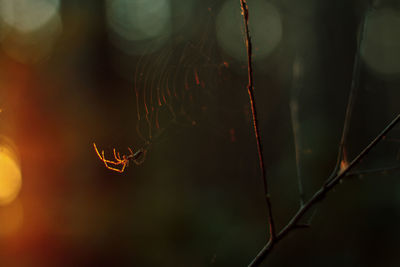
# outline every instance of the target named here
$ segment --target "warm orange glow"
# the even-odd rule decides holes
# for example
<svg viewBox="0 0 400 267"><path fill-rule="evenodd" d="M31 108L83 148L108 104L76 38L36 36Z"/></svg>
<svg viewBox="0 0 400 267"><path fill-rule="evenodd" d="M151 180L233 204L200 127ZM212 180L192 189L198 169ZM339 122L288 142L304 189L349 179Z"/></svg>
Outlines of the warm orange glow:
<svg viewBox="0 0 400 267"><path fill-rule="evenodd" d="M16 157L12 150L6 146L0 146L0 205L6 205L12 202L17 196L20 190L22 182L21 177L21 170L17 162Z"/></svg>
<svg viewBox="0 0 400 267"><path fill-rule="evenodd" d="M347 151L345 147L343 149L342 159L340 163L340 170L341 172L348 168L349 163L347 159Z"/></svg>
<svg viewBox="0 0 400 267"><path fill-rule="evenodd" d="M23 211L23 207L20 201L16 200L18 201L15 201L9 205L0 209L0 237L7 237L17 233L18 231L21 227L23 223L24 212Z"/></svg>
<svg viewBox="0 0 400 267"><path fill-rule="evenodd" d="M340 170L341 172L345 170L345 168L346 170L349 164L346 160L342 160L340 163Z"/></svg>
<svg viewBox="0 0 400 267"><path fill-rule="evenodd" d="M197 70L195 69L194 71L196 83L198 85L200 85L200 82Z"/></svg>

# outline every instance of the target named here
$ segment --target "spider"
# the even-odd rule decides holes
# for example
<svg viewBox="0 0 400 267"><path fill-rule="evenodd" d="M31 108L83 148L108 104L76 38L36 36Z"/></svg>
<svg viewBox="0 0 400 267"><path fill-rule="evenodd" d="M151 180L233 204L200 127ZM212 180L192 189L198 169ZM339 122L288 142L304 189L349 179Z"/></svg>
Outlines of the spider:
<svg viewBox="0 0 400 267"><path fill-rule="evenodd" d="M127 147L130 153L129 155L122 155L122 159L119 152L116 152L116 150L114 147L113 152L114 156L114 160L110 160L106 159L103 149L100 153L95 143L93 143L94 148L96 153L99 158L105 165L105 167L109 169L120 173L124 172L125 168L129 165L129 161L132 160L135 164L140 165L144 161L146 153L146 149L142 148L138 150L134 153L131 148Z"/></svg>

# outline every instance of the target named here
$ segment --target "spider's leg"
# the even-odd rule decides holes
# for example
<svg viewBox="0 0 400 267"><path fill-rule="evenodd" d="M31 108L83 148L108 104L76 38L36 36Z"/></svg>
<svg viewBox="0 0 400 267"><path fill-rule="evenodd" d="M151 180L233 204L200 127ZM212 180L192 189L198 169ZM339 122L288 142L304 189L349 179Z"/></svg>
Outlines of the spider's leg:
<svg viewBox="0 0 400 267"><path fill-rule="evenodd" d="M102 161L105 163L114 164L112 165L117 165L122 164L120 163L122 162L118 161L107 160L104 155L104 151L102 151L102 155L103 157Z"/></svg>
<svg viewBox="0 0 400 267"><path fill-rule="evenodd" d="M119 153L117 155L115 148L113 150L114 157L116 161L117 162L121 162L121 159Z"/></svg>
<svg viewBox="0 0 400 267"><path fill-rule="evenodd" d="M96 153L99 158L104 164L106 168L117 172L122 173L125 169L129 162L129 161L124 154L122 157L122 160L119 152L116 152L115 148L114 147L113 152L115 160L110 160L106 159L104 150L103 149L100 153L95 143L93 143L94 148ZM120 165L122 165L121 169L117 167Z"/></svg>
<svg viewBox="0 0 400 267"><path fill-rule="evenodd" d="M124 155L122 157L123 159L122 160L124 164L124 165L129 166L129 154L128 156Z"/></svg>
<svg viewBox="0 0 400 267"><path fill-rule="evenodd" d="M121 170L120 169L108 166L107 167L108 169L121 173L124 171L125 166L125 164Z"/></svg>
<svg viewBox="0 0 400 267"><path fill-rule="evenodd" d="M96 144L94 142L93 144L94 148L97 155L100 159L101 160L102 160L103 162L104 158L103 159L98 149L97 148ZM102 151L102 152L104 156L104 151Z"/></svg>
<svg viewBox="0 0 400 267"><path fill-rule="evenodd" d="M131 154L127 157L131 156L135 155L134 154L131 148L129 146L128 149L130 153Z"/></svg>
<svg viewBox="0 0 400 267"><path fill-rule="evenodd" d="M104 151L103 149L102 154L102 160L106 167L108 168L107 161L105 158Z"/></svg>
<svg viewBox="0 0 400 267"><path fill-rule="evenodd" d="M123 166L120 172L122 173L124 170L127 164L127 162L124 162Z"/></svg>
<svg viewBox="0 0 400 267"><path fill-rule="evenodd" d="M120 165L120 163L116 163L112 161L106 160L103 161L107 169L108 169L122 173L124 171L125 165L126 164L123 164L123 168L121 169L117 169L119 168L112 167L107 164L107 162L115 165Z"/></svg>

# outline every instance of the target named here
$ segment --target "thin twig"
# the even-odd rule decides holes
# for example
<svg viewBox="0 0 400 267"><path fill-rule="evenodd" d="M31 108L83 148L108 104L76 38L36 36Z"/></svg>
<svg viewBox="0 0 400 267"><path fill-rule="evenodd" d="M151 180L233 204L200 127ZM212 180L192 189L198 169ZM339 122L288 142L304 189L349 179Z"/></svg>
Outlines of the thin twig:
<svg viewBox="0 0 400 267"><path fill-rule="evenodd" d="M264 187L265 200L267 205L269 226L270 240L274 240L276 235L275 230L275 225L273 216L272 211L272 206L269 191L264 163L262 146L261 139L259 132L258 122L254 92L253 72L252 65L252 46L251 39L248 26L249 17L248 8L246 0L240 0L243 18L246 40L247 55L248 67L248 84L247 88L250 102L253 120L253 126L256 139L259 159L259 163Z"/></svg>
<svg viewBox="0 0 400 267"><path fill-rule="evenodd" d="M345 168L348 163L346 148L351 119L353 108L354 107L357 90L359 85L361 60L360 56L362 49L363 41L365 34L368 15L368 8L364 16L361 26L359 30L358 39L354 60L351 86L345 116L341 139L339 145L338 153L337 158L336 164L333 171L328 179L328 181L334 178L341 169Z"/></svg>
<svg viewBox="0 0 400 267"><path fill-rule="evenodd" d="M300 130L299 116L298 114L299 100L298 100L300 92L298 82L299 84L298 77L300 75L299 70L299 63L296 58L293 64L293 75L292 90L293 90L289 106L290 107L293 136L295 148L296 167L299 195L300 206L303 206L305 202L305 196L303 188L302 174L301 170L300 153L302 149L301 143Z"/></svg>
<svg viewBox="0 0 400 267"><path fill-rule="evenodd" d="M279 232L274 240L270 240L258 254L248 266L259 266L267 256L274 246L294 229L298 229L298 223L303 217L306 213L309 210L316 204L324 199L326 195L334 186L338 184L340 180L344 177L368 154L370 150L378 144L384 137L400 120L400 114L398 114L395 119L390 122L373 140L362 150L348 166L339 173L332 179L324 184L311 198L304 206L300 208L285 227Z"/></svg>
<svg viewBox="0 0 400 267"><path fill-rule="evenodd" d="M351 176L358 176L374 174L386 174L390 172L400 171L400 166L387 166L389 167L385 167L370 169L356 171L348 172L346 176L350 177Z"/></svg>

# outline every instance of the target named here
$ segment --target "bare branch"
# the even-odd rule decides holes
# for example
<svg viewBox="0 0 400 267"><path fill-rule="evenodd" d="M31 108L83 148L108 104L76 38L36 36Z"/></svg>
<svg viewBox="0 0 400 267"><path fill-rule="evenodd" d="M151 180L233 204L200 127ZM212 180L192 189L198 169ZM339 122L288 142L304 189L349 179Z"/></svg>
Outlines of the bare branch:
<svg viewBox="0 0 400 267"><path fill-rule="evenodd" d="M259 131L256 106L254 92L253 72L252 65L252 46L251 39L248 26L249 17L248 8L246 0L240 0L243 18L246 39L245 39L247 51L248 71L248 84L247 88L249 97L253 120L253 126L256 139L259 159L259 164L263 181L265 198L267 206L269 226L270 240L275 240L276 233L275 232L275 225L273 216L272 211L272 207L266 175L266 172L264 164L263 153L261 139Z"/></svg>
<svg viewBox="0 0 400 267"><path fill-rule="evenodd" d="M349 165L329 181L326 182L311 198L304 206L299 209L289 222L279 233L274 240L270 240L258 254L248 266L259 266L263 261L275 245L284 237L289 234L292 230L297 229L298 222L301 220L308 210L309 210L316 204L324 199L326 195L331 189L356 166L370 151L374 147L382 140L385 136L400 120L400 114L398 114L394 120L393 120L360 152Z"/></svg>
<svg viewBox="0 0 400 267"><path fill-rule="evenodd" d="M299 194L300 206L303 206L305 201L305 196L303 188L302 173L301 169L300 154L302 148L301 144L300 127L298 111L299 105L299 90L298 79L300 74L299 65L297 58L296 58L293 64L293 71L292 94L289 106L291 114L291 119L293 134L295 149L296 166L298 186Z"/></svg>
<svg viewBox="0 0 400 267"><path fill-rule="evenodd" d="M374 174L386 174L392 172L398 171L400 170L400 166L388 166L390 167L386 167L370 169L356 171L348 172L346 176L350 177L353 176L358 176Z"/></svg>

